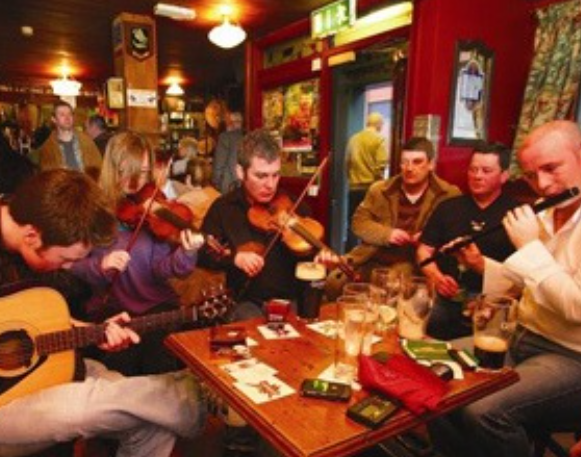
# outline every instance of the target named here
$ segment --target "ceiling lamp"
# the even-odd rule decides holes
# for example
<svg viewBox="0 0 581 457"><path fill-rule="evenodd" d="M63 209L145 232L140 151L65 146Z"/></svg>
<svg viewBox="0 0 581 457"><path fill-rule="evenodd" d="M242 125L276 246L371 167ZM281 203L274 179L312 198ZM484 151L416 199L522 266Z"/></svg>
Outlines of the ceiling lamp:
<svg viewBox="0 0 581 457"><path fill-rule="evenodd" d="M74 97L79 96L82 84L77 81L69 79L67 74L63 74L61 78L50 81L50 84L55 95L63 97Z"/></svg>
<svg viewBox="0 0 581 457"><path fill-rule="evenodd" d="M180 96L184 95L184 91L182 87L176 82L172 82L166 91L166 95L171 96Z"/></svg>
<svg viewBox="0 0 581 457"><path fill-rule="evenodd" d="M213 28L208 35L209 40L214 44L222 48L229 49L238 45L246 39L246 33L239 25L233 24L230 21L231 9L227 6L223 6L221 9L221 13L223 20L222 24Z"/></svg>
<svg viewBox="0 0 581 457"><path fill-rule="evenodd" d="M154 7L154 14L159 16L163 16L171 18L175 20L192 20L196 18L196 13L194 9L171 4L161 3L157 3Z"/></svg>

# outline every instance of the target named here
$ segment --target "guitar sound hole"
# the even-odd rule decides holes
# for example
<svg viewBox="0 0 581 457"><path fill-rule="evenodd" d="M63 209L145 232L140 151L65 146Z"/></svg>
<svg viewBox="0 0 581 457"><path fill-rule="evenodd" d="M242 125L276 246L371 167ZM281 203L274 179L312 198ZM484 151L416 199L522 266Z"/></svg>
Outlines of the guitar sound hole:
<svg viewBox="0 0 581 457"><path fill-rule="evenodd" d="M12 330L0 334L0 369L8 371L30 366L34 350L34 343L25 330Z"/></svg>

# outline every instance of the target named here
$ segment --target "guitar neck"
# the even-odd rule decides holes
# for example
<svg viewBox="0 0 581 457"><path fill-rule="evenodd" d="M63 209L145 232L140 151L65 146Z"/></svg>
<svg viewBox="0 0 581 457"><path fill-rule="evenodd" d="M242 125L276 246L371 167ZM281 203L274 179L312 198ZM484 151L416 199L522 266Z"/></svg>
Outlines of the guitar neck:
<svg viewBox="0 0 581 457"><path fill-rule="evenodd" d="M106 341L106 329L107 323L76 327L66 330L42 334L36 337L36 342L37 350L40 355L48 355L54 353L87 347L93 345L100 345ZM192 307L185 307L172 311L132 318L130 322L125 326L130 328L135 331L140 335L155 330L173 330L178 325L190 322L198 322L198 312L196 306Z"/></svg>

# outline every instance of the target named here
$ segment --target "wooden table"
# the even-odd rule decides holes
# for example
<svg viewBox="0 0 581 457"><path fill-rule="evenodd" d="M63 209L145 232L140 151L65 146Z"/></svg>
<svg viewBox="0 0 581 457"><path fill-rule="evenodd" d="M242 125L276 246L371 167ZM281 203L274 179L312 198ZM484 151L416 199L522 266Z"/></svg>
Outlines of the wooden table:
<svg viewBox="0 0 581 457"><path fill-rule="evenodd" d="M464 381L450 381L450 389L437 412L417 417L403 409L376 430L371 430L348 419L345 414L347 406L367 395L364 391L355 393L348 404L300 397L298 390L303 379L316 377L333 362L333 340L309 329L304 324L291 317L291 324L302 334L300 338L280 340L265 340L256 327L264 323L262 318L236 324L245 326L249 335L260 344L252 349L252 355L278 370L277 377L295 389L297 393L258 406L233 386L233 379L219 366L231 361L213 353L209 346L209 330L205 329L172 334L166 340L166 345L200 377L242 415L246 421L285 456L294 457L335 457L348 456L371 446L385 439L409 430L437 416L469 403L501 389L517 381L519 376L512 370L506 369L496 373L480 373L466 372ZM389 332L382 343L374 346L374 350L385 350L389 353L402 353L395 332Z"/></svg>

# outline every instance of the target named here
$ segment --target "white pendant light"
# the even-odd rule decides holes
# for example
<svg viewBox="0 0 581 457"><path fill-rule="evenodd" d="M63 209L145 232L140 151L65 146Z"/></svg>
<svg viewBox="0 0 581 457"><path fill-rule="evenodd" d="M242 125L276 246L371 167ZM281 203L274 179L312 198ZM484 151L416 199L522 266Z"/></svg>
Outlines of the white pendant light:
<svg viewBox="0 0 581 457"><path fill-rule="evenodd" d="M170 85L166 91L166 95L171 96L180 96L184 95L184 91L182 87L176 82L175 81L170 84Z"/></svg>
<svg viewBox="0 0 581 457"><path fill-rule="evenodd" d="M222 24L213 28L208 35L209 40L214 44L225 49L229 49L237 46L246 39L246 32L238 25L230 23L230 17L231 11L229 7L224 6L220 8L223 19Z"/></svg>
<svg viewBox="0 0 581 457"><path fill-rule="evenodd" d="M55 95L60 96L74 97L79 96L82 85L80 82L73 80L69 79L67 74L62 74L61 78L50 81L51 86Z"/></svg>

